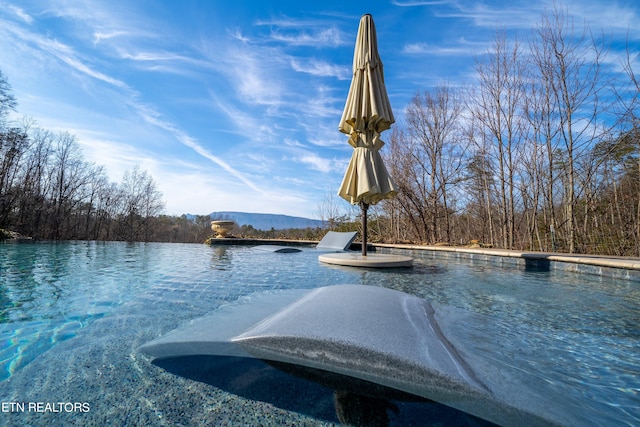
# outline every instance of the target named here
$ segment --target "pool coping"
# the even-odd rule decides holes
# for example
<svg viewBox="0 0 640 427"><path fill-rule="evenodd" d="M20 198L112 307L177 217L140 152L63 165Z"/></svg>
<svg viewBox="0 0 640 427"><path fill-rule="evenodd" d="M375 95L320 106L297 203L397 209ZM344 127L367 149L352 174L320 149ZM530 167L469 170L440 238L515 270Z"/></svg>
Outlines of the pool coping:
<svg viewBox="0 0 640 427"><path fill-rule="evenodd" d="M549 270L554 269L626 279L640 282L640 258L628 257L617 257L597 255L574 254L528 251L521 251L487 248L474 248L450 246L416 245L412 244L374 244L375 247L399 250L425 255L482 260L492 263L519 265L529 268L540 270Z"/></svg>

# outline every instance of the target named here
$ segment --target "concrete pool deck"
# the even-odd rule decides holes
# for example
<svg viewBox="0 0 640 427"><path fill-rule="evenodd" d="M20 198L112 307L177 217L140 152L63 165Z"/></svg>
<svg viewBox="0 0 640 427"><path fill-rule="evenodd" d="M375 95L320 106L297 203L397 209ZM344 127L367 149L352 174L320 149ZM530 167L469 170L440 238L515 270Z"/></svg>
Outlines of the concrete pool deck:
<svg viewBox="0 0 640 427"><path fill-rule="evenodd" d="M487 248L473 248L449 246L439 246L400 244L375 244L377 248L400 250L414 255L421 254L424 259L426 254L434 258L441 257L476 260L505 265L521 266L525 268L534 268L540 270L551 270L555 269L580 273L612 277L640 282L640 258L630 257L620 257L596 255L558 253L550 252L522 251Z"/></svg>
<svg viewBox="0 0 640 427"><path fill-rule="evenodd" d="M523 251L487 248L472 248L460 246L423 245L415 244L370 244L373 251L378 249L399 251L404 254L422 258L432 258L441 257L476 260L495 264L519 266L541 270L550 270L555 269L580 273L612 277L640 282L640 258L634 257L621 257L600 255L572 254L552 252ZM316 245L318 241L302 240L225 238L227 239L213 239L211 245L257 245L268 244L287 245L300 247ZM360 242L352 243L351 250L357 251L361 249Z"/></svg>

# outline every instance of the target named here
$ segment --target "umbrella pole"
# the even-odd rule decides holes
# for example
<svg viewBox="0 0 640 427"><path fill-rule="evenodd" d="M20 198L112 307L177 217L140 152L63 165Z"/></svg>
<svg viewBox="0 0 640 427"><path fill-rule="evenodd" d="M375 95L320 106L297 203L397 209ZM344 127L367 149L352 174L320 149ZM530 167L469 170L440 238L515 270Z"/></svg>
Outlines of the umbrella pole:
<svg viewBox="0 0 640 427"><path fill-rule="evenodd" d="M367 256L367 211L369 206L370 205L364 202L360 202L360 204L362 211L362 256Z"/></svg>

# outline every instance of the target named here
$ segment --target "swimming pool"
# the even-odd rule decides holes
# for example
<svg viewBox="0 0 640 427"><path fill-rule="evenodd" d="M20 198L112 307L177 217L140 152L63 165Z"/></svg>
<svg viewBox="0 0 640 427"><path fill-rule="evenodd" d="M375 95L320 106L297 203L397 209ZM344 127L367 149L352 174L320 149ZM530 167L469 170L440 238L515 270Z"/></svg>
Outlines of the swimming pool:
<svg viewBox="0 0 640 427"><path fill-rule="evenodd" d="M224 305L250 301L254 296L285 289L307 289L340 284L357 284L388 287L469 312L483 320L461 325L455 336L472 343L476 355L515 373L530 387L563 403L569 411L580 411L586 425L636 425L640 423L640 345L640 286L635 282L557 271L528 271L476 262L459 262L446 258L422 259L417 251L414 268L405 270L372 270L330 266L318 263L316 251L282 254L257 251L245 246L81 242L0 244L0 400L1 404L0 423L14 425L144 425L285 425L330 425L337 422L333 393L309 382L298 380L257 362L244 360L193 360L179 367L152 363L138 352L139 346L192 319L202 316ZM387 411L394 425L428 424L487 425L482 421L430 403L394 403L396 407Z"/></svg>

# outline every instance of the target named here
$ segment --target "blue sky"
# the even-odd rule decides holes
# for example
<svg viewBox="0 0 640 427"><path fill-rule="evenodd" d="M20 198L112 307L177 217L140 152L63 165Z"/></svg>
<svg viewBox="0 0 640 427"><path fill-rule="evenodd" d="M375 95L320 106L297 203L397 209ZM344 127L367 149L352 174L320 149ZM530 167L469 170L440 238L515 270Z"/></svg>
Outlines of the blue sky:
<svg viewBox="0 0 640 427"><path fill-rule="evenodd" d="M124 172L138 165L152 175L164 197L167 214L201 214L225 210L285 214L317 218L321 203L337 192L352 151L337 127L350 83L353 47L361 14L372 13L376 24L380 54L385 66L385 80L396 119L401 124L405 107L416 93L446 81L453 85L472 83L474 56L486 52L498 27L526 38L551 2L526 0L492 1L441 0L353 1L207 1L61 0L46 2L38 0L0 1L0 68L9 80L19 104L17 117L28 116L44 129L68 131L76 136L86 160L105 166L111 180L119 183ZM635 53L640 49L640 3L635 0L572 0L561 2L578 24L585 23L619 43L609 53L609 60L615 62L628 35Z"/></svg>

